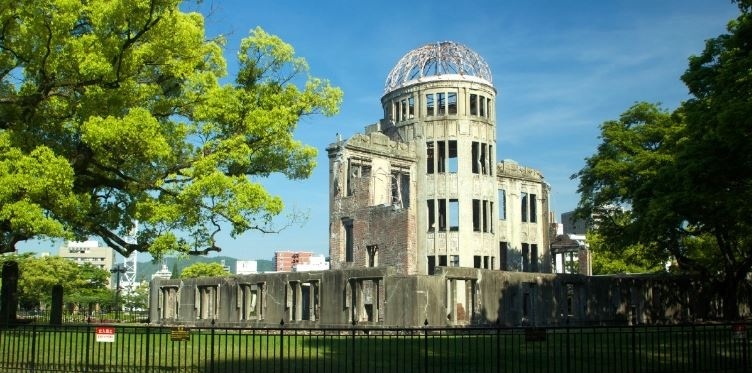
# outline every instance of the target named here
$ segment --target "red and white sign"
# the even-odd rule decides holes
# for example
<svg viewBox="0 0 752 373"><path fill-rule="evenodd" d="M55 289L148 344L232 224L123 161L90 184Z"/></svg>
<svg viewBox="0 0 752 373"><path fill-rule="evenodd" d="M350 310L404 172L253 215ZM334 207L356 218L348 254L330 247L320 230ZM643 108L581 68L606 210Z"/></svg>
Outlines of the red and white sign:
<svg viewBox="0 0 752 373"><path fill-rule="evenodd" d="M96 342L115 342L115 327L100 326L95 328L95 336Z"/></svg>

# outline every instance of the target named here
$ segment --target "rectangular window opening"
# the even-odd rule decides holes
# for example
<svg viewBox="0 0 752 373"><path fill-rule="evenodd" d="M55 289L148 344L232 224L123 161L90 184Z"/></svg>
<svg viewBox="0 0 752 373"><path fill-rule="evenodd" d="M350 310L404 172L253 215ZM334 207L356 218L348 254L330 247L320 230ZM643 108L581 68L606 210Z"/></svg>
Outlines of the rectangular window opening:
<svg viewBox="0 0 752 373"><path fill-rule="evenodd" d="M488 201L484 200L482 202L482 231L484 232L488 232L489 230L489 221L488 217L489 213L489 206Z"/></svg>
<svg viewBox="0 0 752 373"><path fill-rule="evenodd" d="M474 116L478 115L478 95L476 94L470 94L470 116Z"/></svg>
<svg viewBox="0 0 752 373"><path fill-rule="evenodd" d="M450 266L455 267L459 267L460 263L459 262L459 255L451 255L450 258Z"/></svg>
<svg viewBox="0 0 752 373"><path fill-rule="evenodd" d="M433 174L434 172L434 142L431 141L426 143L427 149L426 153L427 157L426 159L427 165L427 174Z"/></svg>
<svg viewBox="0 0 752 373"><path fill-rule="evenodd" d="M473 231L478 232L480 232L481 228L481 213L480 200L476 199L472 199L473 221Z"/></svg>
<svg viewBox="0 0 752 373"><path fill-rule="evenodd" d="M446 100L445 98L446 94L444 93L438 93L436 94L437 98L437 109L438 111L437 115L446 115Z"/></svg>
<svg viewBox="0 0 752 373"><path fill-rule="evenodd" d="M498 189L499 211L499 219L502 220L506 220L506 197L505 190L503 189Z"/></svg>
<svg viewBox="0 0 752 373"><path fill-rule="evenodd" d="M479 142L472 142L471 146L471 153L472 171L473 173L478 174L480 168L478 163L479 153L480 153L479 146Z"/></svg>
<svg viewBox="0 0 752 373"><path fill-rule="evenodd" d="M414 104L414 97L412 96L411 95L408 99L408 118L406 119L413 119L414 117L414 113L415 109Z"/></svg>
<svg viewBox="0 0 752 373"><path fill-rule="evenodd" d="M431 255L427 257L428 274L432 276L435 272L436 263L435 256Z"/></svg>
<svg viewBox="0 0 752 373"><path fill-rule="evenodd" d="M450 231L459 231L459 204L457 199L449 199L449 207L450 227Z"/></svg>
<svg viewBox="0 0 752 373"><path fill-rule="evenodd" d="M400 102L400 113L399 120L402 121L406 120L407 118L407 109L408 109L407 105L407 101L406 99L402 99Z"/></svg>
<svg viewBox="0 0 752 373"><path fill-rule="evenodd" d="M433 199L429 199L431 200L427 200L428 218L428 231L430 232L434 232L436 227L434 201Z"/></svg>
<svg viewBox="0 0 752 373"><path fill-rule="evenodd" d="M521 221L523 222L527 222L528 220L528 194L524 192L521 192Z"/></svg>
<svg viewBox="0 0 752 373"><path fill-rule="evenodd" d="M457 140L448 140L448 157L447 168L449 173L457 173L458 169L457 150Z"/></svg>
<svg viewBox="0 0 752 373"><path fill-rule="evenodd" d="M487 144L483 143L481 146L480 151L481 151L479 159L479 164L481 168L481 173L484 175L488 174L487 150Z"/></svg>
<svg viewBox="0 0 752 373"><path fill-rule="evenodd" d="M486 116L486 109L485 104L486 106L486 101L484 96L479 96L479 116L484 117Z"/></svg>
<svg viewBox="0 0 752 373"><path fill-rule="evenodd" d="M426 115L429 116L434 116L434 94L426 94Z"/></svg>
<svg viewBox="0 0 752 373"><path fill-rule="evenodd" d="M499 269L502 270L507 270L508 244L509 243L501 241L499 244Z"/></svg>
<svg viewBox="0 0 752 373"><path fill-rule="evenodd" d="M445 255L439 255L439 266L446 267L447 265L447 256Z"/></svg>
<svg viewBox="0 0 752 373"><path fill-rule="evenodd" d="M345 262L352 262L353 260L354 245L353 230L353 219L343 219L342 223L345 233Z"/></svg>
<svg viewBox="0 0 752 373"><path fill-rule="evenodd" d="M438 220L439 226L439 231L446 231L447 227L447 208L446 199L438 199L438 206L439 222Z"/></svg>
<svg viewBox="0 0 752 373"><path fill-rule="evenodd" d="M534 224L537 220L537 203L536 194L530 194L529 202L530 204L530 212L529 221Z"/></svg>
<svg viewBox="0 0 752 373"><path fill-rule="evenodd" d="M446 171L447 156L446 147L446 142L442 140L437 142L437 173L445 173Z"/></svg>
<svg viewBox="0 0 752 373"><path fill-rule="evenodd" d="M474 255L474 268L481 268L481 256L476 255L475 257Z"/></svg>
<svg viewBox="0 0 752 373"><path fill-rule="evenodd" d="M522 267L523 272L530 272L530 255L529 244L527 243L523 243L521 244L522 250Z"/></svg>
<svg viewBox="0 0 752 373"><path fill-rule="evenodd" d="M457 114L457 93L455 92L449 92L448 95L448 113L449 115L453 115Z"/></svg>

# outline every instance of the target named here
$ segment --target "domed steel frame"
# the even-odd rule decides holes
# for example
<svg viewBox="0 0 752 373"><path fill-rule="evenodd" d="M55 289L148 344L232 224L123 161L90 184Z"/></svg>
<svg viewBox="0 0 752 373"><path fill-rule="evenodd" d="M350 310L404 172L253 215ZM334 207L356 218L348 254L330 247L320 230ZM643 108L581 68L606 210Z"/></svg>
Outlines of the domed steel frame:
<svg viewBox="0 0 752 373"><path fill-rule="evenodd" d="M432 78L438 79L454 77L465 80L477 80L492 85L492 76L489 66L479 54L461 44L450 41L444 41L425 45L409 52L402 57L388 75L385 85L385 94L418 81L426 81Z"/></svg>

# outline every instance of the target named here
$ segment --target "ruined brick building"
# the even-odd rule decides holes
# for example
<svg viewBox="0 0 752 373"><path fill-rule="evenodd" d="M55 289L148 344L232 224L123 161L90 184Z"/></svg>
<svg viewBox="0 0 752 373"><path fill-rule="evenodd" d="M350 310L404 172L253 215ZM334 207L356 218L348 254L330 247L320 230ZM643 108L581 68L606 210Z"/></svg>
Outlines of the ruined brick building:
<svg viewBox="0 0 752 373"><path fill-rule="evenodd" d="M530 272L551 272L551 260L548 249L550 239L549 188L539 171L521 166L511 161L496 162L496 94L490 69L481 56L464 46L453 42L441 42L426 45L406 53L389 73L381 102L384 118L365 128L365 132L334 143L327 148L330 164L330 260L334 269L385 266L396 268L399 274L433 274L435 267L463 267Z"/></svg>
<svg viewBox="0 0 752 373"><path fill-rule="evenodd" d="M327 148L330 162L330 271L263 273L212 278L152 280L150 294L150 321L157 324L317 327L331 325L405 326L516 325L545 325L609 323L654 323L687 321L720 316L720 297L702 279L665 275L588 276L581 273L551 274L552 254L573 256L579 246L564 240L554 240L549 208L549 188L538 171L508 161L496 162L496 94L490 70L479 55L458 43L442 42L421 47L406 54L389 73L381 103L385 117L347 140L338 139ZM750 315L748 303L740 304L740 314Z"/></svg>

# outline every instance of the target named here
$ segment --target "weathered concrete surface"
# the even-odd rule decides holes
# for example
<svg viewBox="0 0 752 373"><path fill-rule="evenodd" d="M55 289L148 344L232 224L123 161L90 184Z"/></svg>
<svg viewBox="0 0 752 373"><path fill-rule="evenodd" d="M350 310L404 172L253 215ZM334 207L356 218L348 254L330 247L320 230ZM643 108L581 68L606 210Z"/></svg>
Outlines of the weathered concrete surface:
<svg viewBox="0 0 752 373"><path fill-rule="evenodd" d="M572 325L595 324L668 323L718 318L722 315L720 299L708 285L697 279L680 276L591 276L498 271L468 268L438 267L434 275L403 275L388 267L377 267L298 273L270 273L227 277L177 280L154 279L151 284L151 321L156 324L205 326L212 325L241 326L276 326L283 324L292 327L344 326L356 325L413 327L423 326L426 320L430 326L498 325ZM747 296L739 309L744 317L750 315Z"/></svg>

